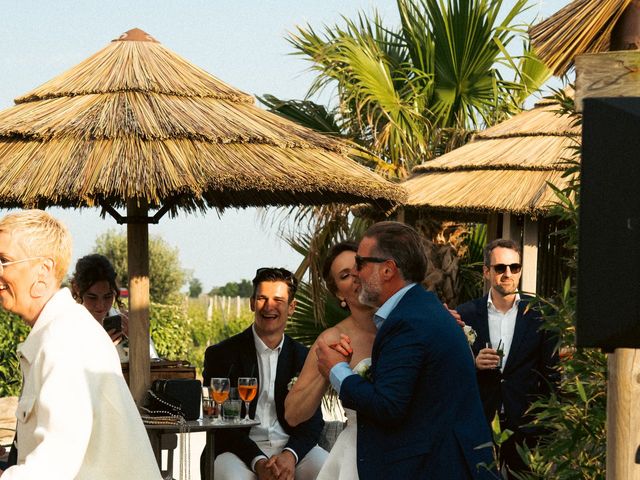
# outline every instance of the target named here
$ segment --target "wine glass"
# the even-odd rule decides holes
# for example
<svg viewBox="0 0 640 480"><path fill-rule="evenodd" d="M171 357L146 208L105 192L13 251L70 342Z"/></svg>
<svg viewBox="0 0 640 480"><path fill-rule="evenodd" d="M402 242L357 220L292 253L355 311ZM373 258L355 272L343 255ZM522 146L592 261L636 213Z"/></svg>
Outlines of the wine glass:
<svg viewBox="0 0 640 480"><path fill-rule="evenodd" d="M217 410L217 415L214 423L223 423L221 413L222 405L228 397L230 388L230 382L229 378L222 378L216 377L211 379L211 387L213 398L218 407Z"/></svg>
<svg viewBox="0 0 640 480"><path fill-rule="evenodd" d="M251 420L249 415L249 411L250 403L255 397L257 393L257 384L258 386L257 378L253 377L239 377L238 380L238 392L240 397L244 402L246 411L242 423L249 423Z"/></svg>

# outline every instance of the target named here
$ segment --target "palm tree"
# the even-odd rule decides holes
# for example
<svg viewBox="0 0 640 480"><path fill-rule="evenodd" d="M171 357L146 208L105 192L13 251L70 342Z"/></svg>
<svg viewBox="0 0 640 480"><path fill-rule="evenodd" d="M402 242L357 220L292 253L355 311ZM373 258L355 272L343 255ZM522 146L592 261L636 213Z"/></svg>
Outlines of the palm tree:
<svg viewBox="0 0 640 480"><path fill-rule="evenodd" d="M471 131L493 124L518 111L523 101L548 78L548 71L529 53L516 60L505 50L514 39L525 38L525 25L517 25L514 19L526 9L527 0L517 0L507 12L502 12L502 0L397 0L401 26L395 29L384 26L376 12L371 17L361 14L356 21L344 18L345 26L326 27L320 35L310 26L300 27L288 37L296 53L309 60L318 74L309 91L308 97L330 85L336 87L337 107L335 114L342 132L373 151L393 167L390 172L400 178L404 177L412 166L463 144ZM503 72L510 74L511 79L505 79Z"/></svg>
<svg viewBox="0 0 640 480"><path fill-rule="evenodd" d="M356 21L344 18L344 26L332 25L319 34L310 26L299 27L288 38L296 53L309 60L317 75L304 100L283 101L271 96L262 97L262 102L275 112L323 132L342 137L353 145L355 159L392 178L404 178L413 166L462 145L474 130L491 125L520 110L524 100L548 78L550 72L527 50L517 59L507 52L507 46L517 39L525 40L526 25L517 25L516 19L526 8L527 0L518 0L504 13L501 0L396 0L402 24L394 28L385 26L376 12L371 17L361 13ZM319 262L330 243L335 243L336 236L347 236L350 231L349 208L342 207L309 209L297 215L314 224L307 236L290 237L290 242L306 256L299 274L309 269L315 316L322 323L324 301L320 301ZM335 87L333 106L327 109L308 99L326 87ZM366 227L362 221L356 230Z"/></svg>

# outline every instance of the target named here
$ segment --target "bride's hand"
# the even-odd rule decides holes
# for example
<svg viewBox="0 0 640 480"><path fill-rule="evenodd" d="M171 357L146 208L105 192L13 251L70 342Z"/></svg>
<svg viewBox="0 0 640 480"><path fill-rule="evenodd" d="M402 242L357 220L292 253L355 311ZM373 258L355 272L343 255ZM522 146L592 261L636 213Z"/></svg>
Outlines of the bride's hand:
<svg viewBox="0 0 640 480"><path fill-rule="evenodd" d="M351 340L349 336L345 334L340 334L340 340L338 343L330 344L329 346L336 351L341 354L350 359L353 352L351 345Z"/></svg>
<svg viewBox="0 0 640 480"><path fill-rule="evenodd" d="M341 362L350 362L351 355L346 356L336 350L328 345L323 340L318 340L316 345L317 365L319 371L324 378L328 380L331 369L337 364Z"/></svg>

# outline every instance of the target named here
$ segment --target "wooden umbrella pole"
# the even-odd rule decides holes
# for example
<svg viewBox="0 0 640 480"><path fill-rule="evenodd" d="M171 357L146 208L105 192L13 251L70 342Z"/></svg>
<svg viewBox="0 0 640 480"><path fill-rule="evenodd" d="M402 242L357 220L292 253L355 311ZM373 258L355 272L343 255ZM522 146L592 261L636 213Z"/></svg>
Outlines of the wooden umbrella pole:
<svg viewBox="0 0 640 480"><path fill-rule="evenodd" d="M607 459L606 476L607 480L640 480L640 464L636 464L636 455L640 445L640 401L640 349L616 349L614 354L610 354L608 360L608 372L609 376L608 387L607 418Z"/></svg>
<svg viewBox="0 0 640 480"><path fill-rule="evenodd" d="M133 221L127 225L129 292L129 341L130 347L129 364L130 386L132 396L139 406L143 400L145 393L150 386L149 313L149 272L148 223ZM148 208L146 202L128 200L127 207L127 217L131 219L136 218L147 218Z"/></svg>

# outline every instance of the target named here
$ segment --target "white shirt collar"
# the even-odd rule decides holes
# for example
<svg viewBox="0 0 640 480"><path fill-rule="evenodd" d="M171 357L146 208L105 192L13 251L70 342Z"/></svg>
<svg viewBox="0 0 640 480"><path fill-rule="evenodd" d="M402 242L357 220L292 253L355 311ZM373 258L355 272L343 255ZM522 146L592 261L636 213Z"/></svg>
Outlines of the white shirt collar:
<svg viewBox="0 0 640 480"><path fill-rule="evenodd" d="M256 352L260 353L264 353L268 351L275 351L280 352L282 348L284 340L284 333L278 345L273 349L267 346L258 335L255 329L255 324L252 324L252 330Z"/></svg>
<svg viewBox="0 0 640 480"><path fill-rule="evenodd" d="M395 308L400 301L404 296L409 289L416 285L416 283L410 283L404 287L399 290L386 300L376 312L374 318L377 328L379 328L389 315Z"/></svg>
<svg viewBox="0 0 640 480"><path fill-rule="evenodd" d="M487 307L488 309L492 309L498 311L493 302L491 293L493 289L490 289L488 296L487 303ZM516 292L515 296L515 300L511 308L517 308L521 300L521 298L518 292Z"/></svg>

